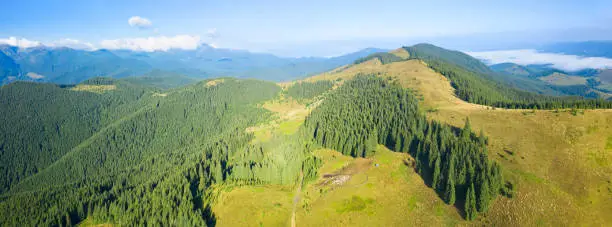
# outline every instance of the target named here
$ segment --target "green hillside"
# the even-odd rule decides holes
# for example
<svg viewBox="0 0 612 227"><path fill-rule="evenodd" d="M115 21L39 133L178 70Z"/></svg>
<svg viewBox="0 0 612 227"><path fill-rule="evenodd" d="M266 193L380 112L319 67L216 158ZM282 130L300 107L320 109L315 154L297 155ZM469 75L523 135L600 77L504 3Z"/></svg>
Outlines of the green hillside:
<svg viewBox="0 0 612 227"><path fill-rule="evenodd" d="M466 54L456 51L445 50L445 49L428 44L421 44L403 48L410 53L410 59L416 59L424 61L427 65L435 71L440 73L449 79L458 97L468 102L497 107L531 109L535 108L540 109L571 108L612 108L612 103L601 99L587 99L579 96L569 97L565 97L542 95L523 90L513 86L505 81L497 77L496 74L480 61ZM586 92L576 92L582 94Z"/></svg>
<svg viewBox="0 0 612 227"><path fill-rule="evenodd" d="M19 67L15 61L4 53L0 52L0 84L3 84L8 82L8 81L16 79L19 75L20 74Z"/></svg>
<svg viewBox="0 0 612 227"><path fill-rule="evenodd" d="M68 151L122 116L138 109L149 90L148 89L105 79L106 85L95 84L101 82L94 79L82 84L94 88L98 86L113 86L118 88L101 94L84 90L79 92L71 87L62 87L52 84L42 84L26 82L17 82L0 87L0 100L2 119L0 134L1 142L0 150L3 154L1 160L3 176L0 191L4 192L29 176L36 174L64 156Z"/></svg>
<svg viewBox="0 0 612 227"><path fill-rule="evenodd" d="M4 214L21 214L2 216L1 222L7 224L23 223L50 225L76 223L91 215L96 221L119 223L187 223L200 225L212 220L203 215L207 207L195 199L204 196L204 189L213 182L223 181L230 170L227 161L231 155L246 144L250 137L243 129L267 117L266 110L255 108L255 104L274 97L280 90L276 85L266 82L225 79L222 83L210 86L203 82L166 95L159 95L155 92L140 92L140 101L130 104L120 100L127 96L120 94L109 94L108 98L115 99L113 103L124 103L130 111L123 113L113 112L113 107L101 106L98 116L92 116L93 122L101 124L90 126L86 124L66 125L67 130L86 130L97 129L89 133L65 133L72 136L80 136L71 143L64 143L59 140L45 141L65 146L57 156L48 160L27 178L10 184L10 192L4 193L1 208ZM17 83L1 89L12 94L23 94L9 89L31 90L38 86L50 86L52 93L40 94L44 97L56 97L61 100L61 96L78 99L81 93L70 92L52 85L23 84ZM40 153L50 151L33 149L15 149L4 146L3 157L27 156L15 160L31 160L41 158ZM54 116L61 119L45 119L41 116L28 116L41 122L68 121L72 118L81 117L80 113L69 109L67 114ZM169 201L190 196L190 203L171 204L154 202L160 200ZM22 138L5 136L3 144L18 143ZM27 116L22 108L16 108L11 116ZM188 207L195 207L200 214L181 212ZM22 166L7 166L7 170L17 172ZM113 91L133 90L119 86ZM31 143L45 149L51 145ZM96 93L84 92L91 96L100 96ZM3 164L14 163L8 159ZM137 197L141 203L133 203ZM187 187L183 189L176 191L177 187Z"/></svg>
<svg viewBox="0 0 612 227"><path fill-rule="evenodd" d="M183 75L178 73L165 71L161 70L154 70L150 72L143 75L123 78L122 80L135 84L146 86L154 87L162 89L167 89L181 87L188 85L193 84L200 80L194 78Z"/></svg>
<svg viewBox="0 0 612 227"><path fill-rule="evenodd" d="M604 88L608 84L605 79L606 70L586 69L572 72L568 72L553 68L547 65L529 65L523 66L511 63L503 63L490 66L491 69L502 74L502 79L515 87L528 91L549 95L562 95L579 96L589 98L600 98L605 99L611 97L612 93Z"/></svg>
<svg viewBox="0 0 612 227"><path fill-rule="evenodd" d="M537 214L549 217L556 211L571 214L542 224L571 225L581 221L595 225L605 223L607 219L602 214L610 210L607 201L609 162L609 110L590 110L612 107L609 102L598 99L541 95L522 90L497 79L493 72L467 55L426 44L422 44L383 54L375 54L341 68L299 81L279 84L259 80L224 77L196 82L187 77L163 71L154 71L144 76L119 79L96 77L71 86L18 81L0 87L0 213L0 225L12 226L129 225L183 226L248 225L299 225L316 226L332 221L345 225L390 225L434 223L440 225L529 225L538 223ZM534 200L533 195L543 196L555 205L554 210L543 209L548 205Z"/></svg>

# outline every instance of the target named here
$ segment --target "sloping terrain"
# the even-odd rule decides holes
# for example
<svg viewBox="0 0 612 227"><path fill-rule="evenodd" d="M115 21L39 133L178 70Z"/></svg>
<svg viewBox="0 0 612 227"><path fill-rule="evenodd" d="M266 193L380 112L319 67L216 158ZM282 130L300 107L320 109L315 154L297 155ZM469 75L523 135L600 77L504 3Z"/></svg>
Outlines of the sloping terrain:
<svg viewBox="0 0 612 227"><path fill-rule="evenodd" d="M570 226L577 225L600 226L612 222L608 214L612 208L612 109L554 108L549 110L496 108L467 102L457 96L456 79L437 72L425 60L413 58L406 47L386 53L372 55L353 64L295 82L276 84L261 81L221 78L163 91L128 81L97 78L78 85L65 87L47 84L16 83L1 87L6 121L25 122L16 127L2 127L2 170L14 173L15 178L4 182L4 191L0 196L0 211L8 215L1 217L0 223L41 225L100 224L259 226L332 226L423 225ZM84 132L65 145L68 149L44 150L55 141L60 141L68 128ZM24 138L11 136L25 127L25 134L45 133L31 139L28 149L14 149ZM69 104L76 98L86 98L93 103L83 102L75 111L51 104ZM74 112L96 110L82 125ZM38 164L26 162L44 152L54 155ZM33 127L21 119L39 120L43 127ZM508 100L522 96L520 92L503 93ZM63 113L53 118L37 111ZM27 94L37 90L47 91L39 97ZM39 103L40 108L31 111L29 103ZM462 61L467 66L480 67L470 60ZM484 76L477 79L483 84L491 83ZM6 167L5 163L23 163ZM463 58L459 52L452 57Z"/></svg>
<svg viewBox="0 0 612 227"><path fill-rule="evenodd" d="M427 67L421 62L415 60L385 64L373 61L313 77L308 80L335 79L340 78L347 79L361 73L379 73L383 76L392 76L397 78L403 86L413 89L422 97L421 103L426 107L428 117L459 126L463 125L466 116L478 132L481 128L490 139L489 151L490 157L500 161L506 169L505 174L516 186L516 196L511 199L499 197L483 221L493 224L522 225L544 224L549 225L573 225L577 224L602 225L611 221L606 214L612 211L610 204L612 200L612 151L606 143L612 135L612 110L583 110L573 114L570 110L552 111L513 110L487 107L468 103L457 98L453 93L453 89L446 78Z"/></svg>
<svg viewBox="0 0 612 227"><path fill-rule="evenodd" d="M584 69L576 71L565 71L553 68L549 65L528 65L524 66L511 63L503 63L490 66L491 69L500 74L500 78L516 87L532 92L550 95L571 95L592 98L600 98L605 99L609 98L612 94L608 88L610 83L606 81L607 69Z"/></svg>

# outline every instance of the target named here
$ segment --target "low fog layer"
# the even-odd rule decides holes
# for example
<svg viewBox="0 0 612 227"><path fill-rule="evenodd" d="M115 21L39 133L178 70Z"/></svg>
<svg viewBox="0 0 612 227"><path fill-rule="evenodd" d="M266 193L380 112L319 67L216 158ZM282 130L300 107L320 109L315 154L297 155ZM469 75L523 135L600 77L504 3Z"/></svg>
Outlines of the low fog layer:
<svg viewBox="0 0 612 227"><path fill-rule="evenodd" d="M599 57L582 57L574 55L570 55L551 53L544 53L531 49L522 49L520 50L486 51L484 52L466 52L466 53L484 61L489 64L508 63L506 62L515 63L520 65L539 64L548 64L555 68L568 71L574 71L589 68L594 68L598 69L603 68L612 68L612 59Z"/></svg>

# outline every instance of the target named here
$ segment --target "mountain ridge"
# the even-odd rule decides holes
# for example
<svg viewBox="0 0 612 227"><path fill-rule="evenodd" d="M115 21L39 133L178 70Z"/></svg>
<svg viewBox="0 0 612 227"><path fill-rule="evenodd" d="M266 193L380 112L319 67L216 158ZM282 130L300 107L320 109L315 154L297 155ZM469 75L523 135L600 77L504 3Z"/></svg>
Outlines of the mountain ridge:
<svg viewBox="0 0 612 227"><path fill-rule="evenodd" d="M156 69L169 71L201 79L219 76L232 76L246 78L254 78L278 81L287 81L297 78L311 75L332 69L349 63L357 59L382 49L368 48L351 53L330 58L316 57L287 58L265 53L256 53L243 50L216 48L204 44L193 50L172 49L167 51L155 51L151 52L141 51L100 49L96 50L81 50L64 47L56 47L40 46L28 48L22 48L6 45L0 45L3 68L9 68L0 74L0 81L6 83L16 80L30 80L68 84L75 84L92 77L100 76L113 77L117 78L142 75ZM34 78L27 77L28 73L41 76ZM17 65L11 64L13 60Z"/></svg>

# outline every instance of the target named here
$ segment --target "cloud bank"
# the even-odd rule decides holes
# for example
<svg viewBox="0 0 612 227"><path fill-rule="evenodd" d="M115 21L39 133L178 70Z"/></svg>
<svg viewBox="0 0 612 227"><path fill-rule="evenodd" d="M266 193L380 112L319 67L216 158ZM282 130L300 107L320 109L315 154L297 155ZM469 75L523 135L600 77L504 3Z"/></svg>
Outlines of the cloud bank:
<svg viewBox="0 0 612 227"><path fill-rule="evenodd" d="M10 37L6 39L0 39L0 44L2 44L14 46L22 48L29 48L39 46L41 45L41 43L37 41L33 41L22 38Z"/></svg>
<svg viewBox="0 0 612 227"><path fill-rule="evenodd" d="M10 37L5 39L0 38L0 44L15 46L21 48L28 48L40 46L55 47L66 47L74 49L86 50L109 49L115 50L120 49L151 52L156 51L166 51L173 49L194 50L198 48L202 43L200 36L186 35L178 35L174 36L154 36L143 38L130 38L106 40L101 41L98 45L74 39L66 38L50 42L46 42L34 41L23 38Z"/></svg>
<svg viewBox="0 0 612 227"><path fill-rule="evenodd" d="M137 51L144 51L148 52L159 51L167 51L171 49L178 49L191 50L196 49L201 43L200 36L182 35L178 35L173 37L161 36L152 37L144 38L132 38L109 40L105 40L100 43L100 48L111 49L127 49Z"/></svg>
<svg viewBox="0 0 612 227"><path fill-rule="evenodd" d="M138 16L134 16L128 19L128 24L133 27L136 27L142 29L147 29L152 27L152 23L149 19L140 17Z"/></svg>
<svg viewBox="0 0 612 227"><path fill-rule="evenodd" d="M550 53L543 53L530 49L524 49L520 50L489 51L483 52L465 52L472 56L483 60L490 64L507 63L507 62L514 63L521 65L538 64L544 64L551 65L551 67L568 71L575 71L588 68L612 68L612 59L599 57L582 57L574 55L569 55Z"/></svg>
<svg viewBox="0 0 612 227"><path fill-rule="evenodd" d="M46 46L55 47L66 47L74 49L90 50L94 50L97 48L91 43L82 41L74 39L64 38L48 44L46 44Z"/></svg>

